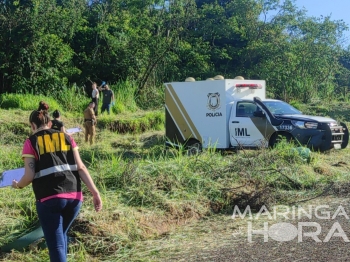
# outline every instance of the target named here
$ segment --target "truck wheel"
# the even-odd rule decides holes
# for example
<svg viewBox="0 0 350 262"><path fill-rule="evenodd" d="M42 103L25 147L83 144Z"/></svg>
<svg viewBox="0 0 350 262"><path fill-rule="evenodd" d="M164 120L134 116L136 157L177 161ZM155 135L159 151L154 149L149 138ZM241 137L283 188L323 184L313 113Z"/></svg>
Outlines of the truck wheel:
<svg viewBox="0 0 350 262"><path fill-rule="evenodd" d="M279 143L284 140L285 140L289 143L290 141L291 143L293 139L292 135L291 135L287 133L275 133L271 138L270 143L269 143L272 148L274 147Z"/></svg>
<svg viewBox="0 0 350 262"><path fill-rule="evenodd" d="M201 153L202 151L202 147L201 143L198 140L192 139L186 143L186 149L187 155L197 155Z"/></svg>

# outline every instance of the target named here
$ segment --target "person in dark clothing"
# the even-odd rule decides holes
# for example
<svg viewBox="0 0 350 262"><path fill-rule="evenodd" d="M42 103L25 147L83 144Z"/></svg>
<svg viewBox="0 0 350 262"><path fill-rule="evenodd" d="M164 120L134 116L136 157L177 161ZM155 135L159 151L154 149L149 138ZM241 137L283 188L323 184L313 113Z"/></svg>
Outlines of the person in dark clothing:
<svg viewBox="0 0 350 262"><path fill-rule="evenodd" d="M57 130L65 133L69 135L71 135L73 134L66 131L64 124L61 120L61 115L60 111L56 110L55 110L52 115L53 115L54 119L55 120L51 120L51 129Z"/></svg>
<svg viewBox="0 0 350 262"><path fill-rule="evenodd" d="M52 114L54 118L55 119L51 121L52 125L51 124L51 128L62 132L66 132L65 131L64 123L61 121L60 116L61 116L60 111L56 110Z"/></svg>
<svg viewBox="0 0 350 262"><path fill-rule="evenodd" d="M107 84L103 86L105 87L100 87L100 91L102 91L103 95L103 102L101 110L101 114L102 113L107 110L107 113L110 114L110 109L112 104L115 100L114 94L112 90L110 89L108 84Z"/></svg>
<svg viewBox="0 0 350 262"><path fill-rule="evenodd" d="M92 194L94 207L97 212L102 209L102 201L99 192L94 183L90 175L88 170L83 163L80 156L77 145L73 138L63 132L51 129L49 125L50 121L48 111L40 108L31 113L29 120L33 134L25 141L22 152L22 156L25 166L25 171L23 176L19 181L13 180L12 187L16 189L21 189L32 183L33 190L35 195L37 212L49 252L50 262L66 262L68 246L67 233L70 227L77 216L81 207L83 198L81 185L81 181L84 183Z"/></svg>

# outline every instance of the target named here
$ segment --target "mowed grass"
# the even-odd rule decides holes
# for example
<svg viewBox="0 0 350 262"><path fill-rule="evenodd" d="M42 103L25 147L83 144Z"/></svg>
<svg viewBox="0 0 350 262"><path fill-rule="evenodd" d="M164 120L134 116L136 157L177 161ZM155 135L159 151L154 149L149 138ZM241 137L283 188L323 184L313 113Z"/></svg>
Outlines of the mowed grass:
<svg viewBox="0 0 350 262"><path fill-rule="evenodd" d="M230 214L234 205L244 206L248 204L253 208L259 209L260 205L288 204L333 192L349 181L349 148L324 154L313 153L307 162L289 144L283 143L274 149L246 150L223 153L207 150L197 156L188 156L181 150L164 150L165 137L160 118L156 125L147 119L163 114L161 110L147 112L137 111L132 113L116 114L100 116L95 145L91 146L85 143L83 133L74 134L82 157L101 192L104 203L103 210L99 213L94 212L89 193L84 187L85 201L80 214L69 234L74 239L69 248L69 261L153 261L157 255L157 247L147 247L147 251L140 247L141 242L160 238L188 223L192 223L215 214ZM0 188L0 221L0 246L10 242L32 229L37 220L34 197L30 186L22 190L7 188ZM30 133L28 118L30 111L17 109L2 109L0 113L1 129L0 142L2 146L0 153L0 171L22 167L21 152L23 141ZM2 254L2 261L48 261L47 250L39 248L35 244L26 250ZM82 126L82 117L78 113L64 112L63 119L67 128ZM121 132L108 126L114 126L117 121L126 131ZM129 126L144 126L139 129L135 127L131 132L126 132ZM135 125L135 119L140 121Z"/></svg>

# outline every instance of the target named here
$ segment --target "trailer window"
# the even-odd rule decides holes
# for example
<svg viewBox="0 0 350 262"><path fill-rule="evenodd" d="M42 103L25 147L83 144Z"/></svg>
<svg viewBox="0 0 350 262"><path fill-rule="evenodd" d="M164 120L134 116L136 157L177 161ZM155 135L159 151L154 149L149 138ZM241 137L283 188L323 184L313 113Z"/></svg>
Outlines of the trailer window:
<svg viewBox="0 0 350 262"><path fill-rule="evenodd" d="M257 108L258 108L256 104L252 102L247 101L237 102L236 115L238 117L252 117L254 112L258 110Z"/></svg>

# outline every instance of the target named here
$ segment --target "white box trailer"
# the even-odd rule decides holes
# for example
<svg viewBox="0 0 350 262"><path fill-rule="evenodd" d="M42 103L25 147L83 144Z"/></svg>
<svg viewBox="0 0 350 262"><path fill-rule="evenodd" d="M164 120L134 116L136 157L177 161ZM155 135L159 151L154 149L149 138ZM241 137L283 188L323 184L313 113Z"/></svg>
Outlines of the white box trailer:
<svg viewBox="0 0 350 262"><path fill-rule="evenodd" d="M304 115L299 111L286 103L278 100L266 99L266 84L264 80L244 80L241 76L233 79L176 82L165 83L165 107L166 115L165 122L167 145L178 147L182 145L186 147L194 147L198 150L209 147L219 149L226 149L240 147L265 147L275 144L278 137L283 136L289 139L295 139L313 149L324 151L334 147L343 148L347 146L348 140L348 132L344 123L339 124L331 118L308 116Z"/></svg>

